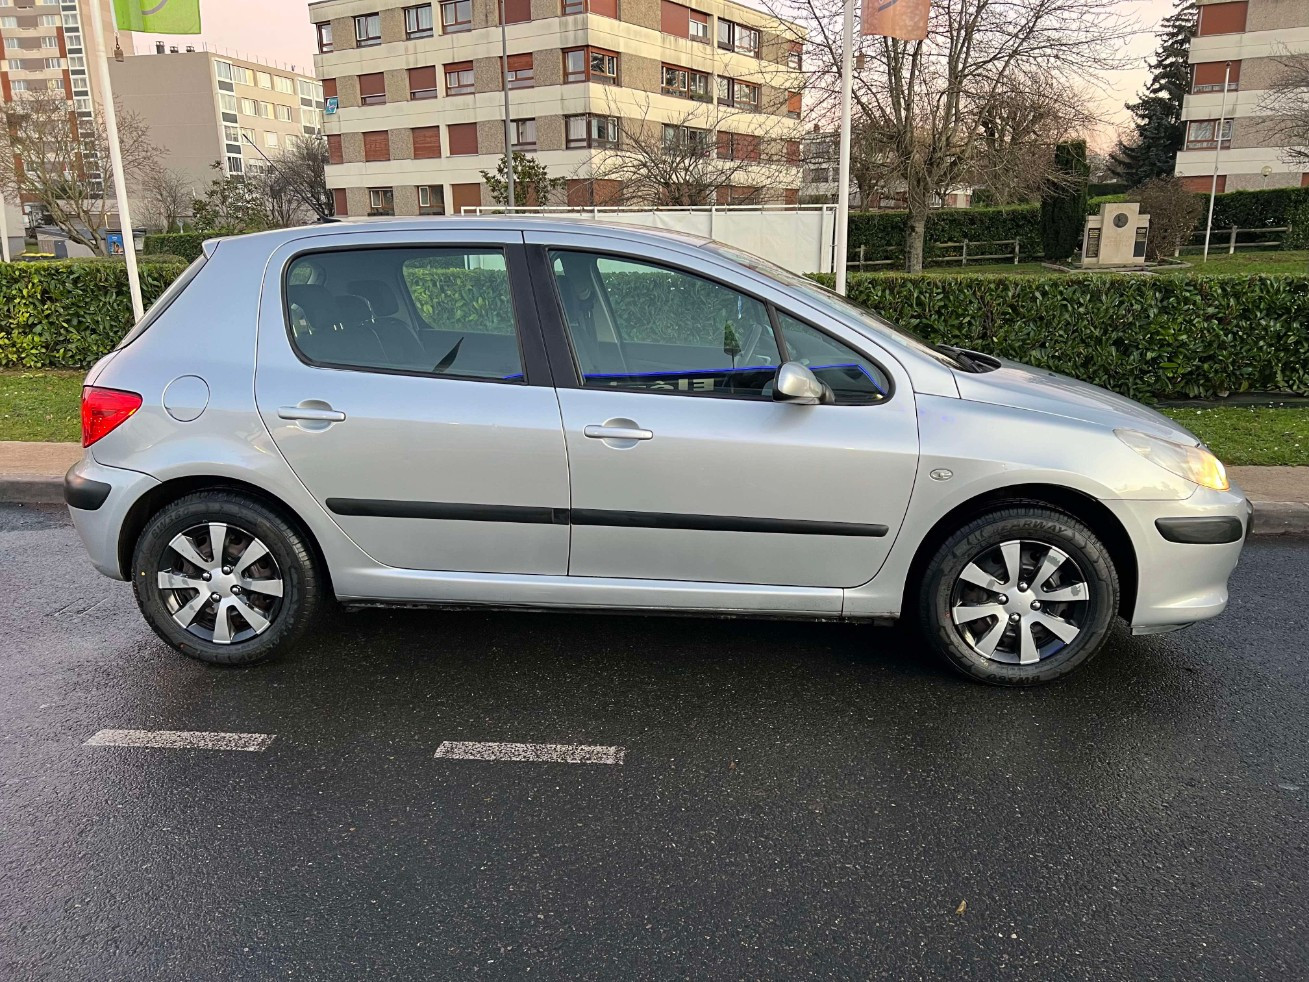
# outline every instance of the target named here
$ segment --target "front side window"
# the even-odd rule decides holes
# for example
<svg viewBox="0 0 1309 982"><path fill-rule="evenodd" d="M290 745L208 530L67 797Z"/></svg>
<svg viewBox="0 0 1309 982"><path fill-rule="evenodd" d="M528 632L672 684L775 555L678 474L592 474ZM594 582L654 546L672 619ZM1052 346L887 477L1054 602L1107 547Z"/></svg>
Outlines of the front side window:
<svg viewBox="0 0 1309 982"><path fill-rule="evenodd" d="M505 257L501 250L476 247L360 249L308 254L295 259L287 269L285 292L289 334L298 353L310 363L334 367L516 382L523 376ZM441 202L440 188L419 188L420 207L433 208Z"/></svg>
<svg viewBox="0 0 1309 982"><path fill-rule="evenodd" d="M747 398L767 398L780 359L766 305L720 283L639 260L557 249L550 254L561 304L582 381L585 387Z"/></svg>
<svg viewBox="0 0 1309 982"><path fill-rule="evenodd" d="M778 322L787 351L785 361L797 361L809 368L818 378L832 388L837 404L872 404L884 401L890 390L890 379L879 366L842 343L794 317L779 311Z"/></svg>

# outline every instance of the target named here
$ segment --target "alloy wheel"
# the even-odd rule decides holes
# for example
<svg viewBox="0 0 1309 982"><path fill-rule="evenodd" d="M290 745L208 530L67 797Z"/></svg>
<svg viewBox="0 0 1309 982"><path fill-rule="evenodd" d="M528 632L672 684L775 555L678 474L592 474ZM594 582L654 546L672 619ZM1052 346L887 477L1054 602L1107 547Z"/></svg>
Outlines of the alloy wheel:
<svg viewBox="0 0 1309 982"><path fill-rule="evenodd" d="M284 585L281 571L267 546L251 533L233 524L213 522L193 526L172 537L161 559L156 580L168 612L176 624L202 640L221 645L237 644L266 632L281 610Z"/></svg>
<svg viewBox="0 0 1309 982"><path fill-rule="evenodd" d="M1052 656L1073 642L1082 630L1090 607L1090 585L1076 561L1058 547L1037 540L1009 540L983 550L964 566L953 587L950 604L954 628L966 645L988 659L1009 664L1031 665Z"/></svg>

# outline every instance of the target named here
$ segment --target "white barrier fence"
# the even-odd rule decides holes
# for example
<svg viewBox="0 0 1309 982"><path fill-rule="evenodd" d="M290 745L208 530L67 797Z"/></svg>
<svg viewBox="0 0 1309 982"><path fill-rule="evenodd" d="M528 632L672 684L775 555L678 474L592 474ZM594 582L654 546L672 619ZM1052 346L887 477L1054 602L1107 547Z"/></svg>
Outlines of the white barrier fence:
<svg viewBox="0 0 1309 982"><path fill-rule="evenodd" d="M704 236L762 257L796 273L832 272L835 241L835 205L776 206L713 206L647 209L627 207L521 207L510 209L500 206L465 207L462 214L488 215L508 213L584 221L603 221L664 229Z"/></svg>

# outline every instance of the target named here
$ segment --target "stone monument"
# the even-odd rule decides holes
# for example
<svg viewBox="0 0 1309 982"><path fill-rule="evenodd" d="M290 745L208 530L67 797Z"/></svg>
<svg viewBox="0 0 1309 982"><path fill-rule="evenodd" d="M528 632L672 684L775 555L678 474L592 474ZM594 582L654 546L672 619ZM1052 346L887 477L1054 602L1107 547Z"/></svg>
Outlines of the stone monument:
<svg viewBox="0 0 1309 982"><path fill-rule="evenodd" d="M1082 268L1100 268L1130 266L1139 266L1145 264L1146 248L1150 220L1149 216L1140 214L1140 205L1134 201L1102 204L1097 215L1089 216L1086 220L1082 245L1081 264Z"/></svg>

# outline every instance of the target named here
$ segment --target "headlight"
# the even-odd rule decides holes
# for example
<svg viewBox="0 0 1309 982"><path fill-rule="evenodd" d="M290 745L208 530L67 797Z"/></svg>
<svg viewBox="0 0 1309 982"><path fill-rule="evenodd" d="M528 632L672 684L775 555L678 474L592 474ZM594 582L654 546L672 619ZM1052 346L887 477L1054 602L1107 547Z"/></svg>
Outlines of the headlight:
<svg viewBox="0 0 1309 982"><path fill-rule="evenodd" d="M1230 487L1224 466L1215 455L1202 446L1189 446L1165 440L1131 429L1118 429L1114 432L1124 443L1143 457L1170 472L1202 487L1218 490L1226 490Z"/></svg>

